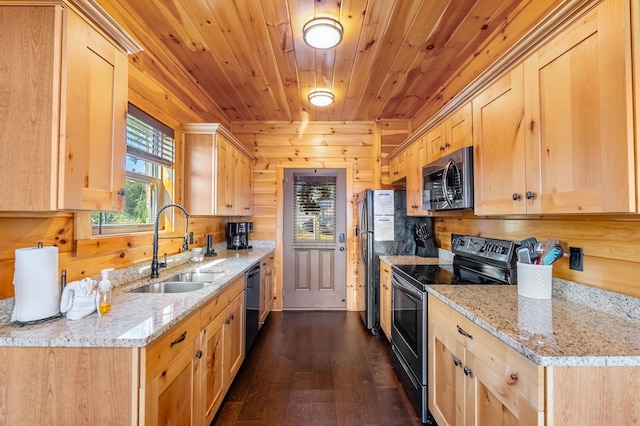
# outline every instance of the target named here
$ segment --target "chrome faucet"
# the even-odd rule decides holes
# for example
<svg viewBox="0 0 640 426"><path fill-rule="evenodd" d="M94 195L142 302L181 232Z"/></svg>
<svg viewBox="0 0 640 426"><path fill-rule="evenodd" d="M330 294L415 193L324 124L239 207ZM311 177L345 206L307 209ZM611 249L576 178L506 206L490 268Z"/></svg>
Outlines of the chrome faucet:
<svg viewBox="0 0 640 426"><path fill-rule="evenodd" d="M165 261L161 265L158 260L158 246L159 218L161 213L166 209L170 207L175 207L182 211L185 217L185 233L183 239L183 243L182 250L188 250L188 221L189 215L185 209L179 204L167 204L158 210L155 220L153 247L153 257L151 267L151 278L155 278L159 277L159 271L160 267L166 267L166 254L165 257Z"/></svg>

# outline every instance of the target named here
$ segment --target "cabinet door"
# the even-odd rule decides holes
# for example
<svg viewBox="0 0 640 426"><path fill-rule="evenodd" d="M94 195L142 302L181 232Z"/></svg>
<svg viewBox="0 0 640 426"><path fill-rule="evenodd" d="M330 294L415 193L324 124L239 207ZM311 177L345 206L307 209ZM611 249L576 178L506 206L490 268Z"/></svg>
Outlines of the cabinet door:
<svg viewBox="0 0 640 426"><path fill-rule="evenodd" d="M124 207L127 97L128 93L128 61L125 53L114 45L73 12L68 12L67 27L62 87L65 94L62 99L61 121L65 124L60 152L61 162L60 208L97 211L120 210Z"/></svg>
<svg viewBox="0 0 640 426"><path fill-rule="evenodd" d="M194 374L197 359L194 352L194 345L193 340L180 354L143 388L145 403L145 415L144 424L148 426L176 424L191 425L194 419L193 404Z"/></svg>
<svg viewBox="0 0 640 426"><path fill-rule="evenodd" d="M233 162L234 157L233 153L234 149L223 136L217 134L216 141L216 163L217 167L215 187L216 189L216 214L221 215L234 215L232 197L235 190L235 170Z"/></svg>
<svg viewBox="0 0 640 426"><path fill-rule="evenodd" d="M390 183L406 177L407 172L405 168L406 162L405 164L406 156L406 151L403 151L395 157L389 162L389 177Z"/></svg>
<svg viewBox="0 0 640 426"><path fill-rule="evenodd" d="M215 214L217 205L215 183L217 181L216 172L217 159L215 149L215 135L212 133L192 133L184 132L184 206L190 215L210 215Z"/></svg>
<svg viewBox="0 0 640 426"><path fill-rule="evenodd" d="M427 132L426 139L428 150L428 154L429 162L432 162L440 158L443 154L445 149L446 139L446 131L444 122L439 124Z"/></svg>
<svg viewBox="0 0 640 426"><path fill-rule="evenodd" d="M507 426L544 426L544 412L539 412L533 407L520 395L516 392L489 366L479 362L472 352L467 350L464 375L467 396L466 401L467 424L482 426L492 426L496 424ZM517 376L513 381L519 380Z"/></svg>
<svg viewBox="0 0 640 426"><path fill-rule="evenodd" d="M235 203L236 205L234 210L238 216L251 216L253 213L253 168L251 162L251 160L241 153L238 152L238 167L236 171L236 188L235 192L236 198Z"/></svg>
<svg viewBox="0 0 640 426"><path fill-rule="evenodd" d="M629 30L629 1L606 0L578 20L525 61L527 152L527 191L535 192L539 200L528 213L573 213L632 212L636 211L635 198L634 145L632 111L631 52Z"/></svg>
<svg viewBox="0 0 640 426"><path fill-rule="evenodd" d="M226 375L229 379L229 384L239 369L244 359L245 343L244 304L244 292L231 303L226 311L228 313L226 321L225 340L225 349L224 362Z"/></svg>
<svg viewBox="0 0 640 426"><path fill-rule="evenodd" d="M538 199L526 200L525 168L530 166L525 160L524 137L524 103L523 66L519 65L479 94L472 100L474 152L474 202L476 215L509 214L521 214L527 212L527 204L537 205Z"/></svg>
<svg viewBox="0 0 640 426"><path fill-rule="evenodd" d="M268 314L269 308L269 300L270 296L269 291L269 278L268 261L263 261L261 265L260 274L260 292L259 315L259 321L263 324Z"/></svg>
<svg viewBox="0 0 640 426"><path fill-rule="evenodd" d="M428 149L426 143L426 138L422 138L415 142L412 146L407 149L406 158L406 164L408 172L406 178L407 208L407 214L411 216L424 216L431 213L422 209L422 188L423 184L422 173L422 167L427 164L427 153Z"/></svg>
<svg viewBox="0 0 640 426"><path fill-rule="evenodd" d="M214 319L205 329L202 334L203 358L204 368L201 368L200 387L200 397L205 405L199 409L199 413L204 415L207 425L211 422L222 402L226 393L225 383L229 380L225 378L224 361L224 346L225 330L227 317L223 312Z"/></svg>
<svg viewBox="0 0 640 426"><path fill-rule="evenodd" d="M446 132L449 146L448 147L445 142L446 153L451 153L465 147L473 145L472 130L472 108L471 101L453 113L451 115L447 120L447 127Z"/></svg>
<svg viewBox="0 0 640 426"><path fill-rule="evenodd" d="M381 260L380 265L380 326L387 338L391 340L391 272L391 267L385 262Z"/></svg>

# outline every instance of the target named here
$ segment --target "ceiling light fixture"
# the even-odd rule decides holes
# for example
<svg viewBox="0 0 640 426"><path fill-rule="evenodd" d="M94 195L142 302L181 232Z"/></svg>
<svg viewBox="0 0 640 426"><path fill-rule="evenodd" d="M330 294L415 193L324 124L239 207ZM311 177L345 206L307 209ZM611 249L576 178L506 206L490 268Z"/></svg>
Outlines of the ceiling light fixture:
<svg viewBox="0 0 640 426"><path fill-rule="evenodd" d="M319 106L325 106L329 105L334 102L335 95L329 90L319 89L320 90L315 90L309 93L308 97L309 101L312 105Z"/></svg>
<svg viewBox="0 0 640 426"><path fill-rule="evenodd" d="M343 27L339 22L331 18L315 18L305 24L303 28L303 36L304 40L308 45L317 49L327 49L335 47L342 41L343 35Z"/></svg>

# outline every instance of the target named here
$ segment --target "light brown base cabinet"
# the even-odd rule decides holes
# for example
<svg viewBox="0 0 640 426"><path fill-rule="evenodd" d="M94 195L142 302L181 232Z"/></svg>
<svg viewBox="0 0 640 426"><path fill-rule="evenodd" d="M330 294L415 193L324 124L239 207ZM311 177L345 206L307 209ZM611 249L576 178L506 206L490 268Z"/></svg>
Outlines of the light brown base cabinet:
<svg viewBox="0 0 640 426"><path fill-rule="evenodd" d="M259 318L259 322L263 324L268 316L273 307L274 301L274 257L272 254L270 257L262 261L260 273L260 277L261 281L260 290Z"/></svg>
<svg viewBox="0 0 640 426"><path fill-rule="evenodd" d="M536 364L433 296L429 295L428 348L429 408L439 426L454 425L576 425L637 425L640 420L640 367L544 367Z"/></svg>
<svg viewBox="0 0 640 426"><path fill-rule="evenodd" d="M244 359L244 277L239 277L201 308L181 321L144 348L0 347L0 390L0 424L18 426L46 424L73 425L79 424L150 425L178 424L183 425L206 426L210 424Z"/></svg>
<svg viewBox="0 0 640 426"><path fill-rule="evenodd" d="M380 310L380 327L384 333L387 339L391 340L391 320L392 312L391 299L392 295L391 272L391 266L381 259L380 264Z"/></svg>

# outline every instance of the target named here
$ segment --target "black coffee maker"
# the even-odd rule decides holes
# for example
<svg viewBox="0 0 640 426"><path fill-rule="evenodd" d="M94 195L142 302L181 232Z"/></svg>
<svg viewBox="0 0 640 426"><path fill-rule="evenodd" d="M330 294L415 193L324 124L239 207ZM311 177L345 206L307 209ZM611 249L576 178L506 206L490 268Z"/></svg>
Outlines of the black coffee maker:
<svg viewBox="0 0 640 426"><path fill-rule="evenodd" d="M253 248L248 242L248 234L253 231L253 222L228 222L226 229L227 249L235 250L248 249Z"/></svg>

